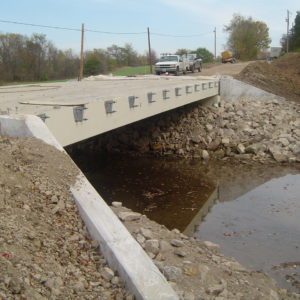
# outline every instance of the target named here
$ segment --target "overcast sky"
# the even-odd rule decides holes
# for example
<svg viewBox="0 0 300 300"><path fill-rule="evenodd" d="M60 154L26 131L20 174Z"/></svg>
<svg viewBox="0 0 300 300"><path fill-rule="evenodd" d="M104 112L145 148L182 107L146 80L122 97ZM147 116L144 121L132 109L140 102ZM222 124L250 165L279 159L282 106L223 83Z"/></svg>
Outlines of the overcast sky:
<svg viewBox="0 0 300 300"><path fill-rule="evenodd" d="M225 47L227 36L223 31L224 26L230 22L234 13L238 13L246 17L250 16L267 24L272 41L271 46L279 46L282 34L286 33L286 24L287 10L291 12L291 25L295 18L296 10L300 11L300 0L290 0L250 0L151 0L25 0L11 0L7 1L1 1L0 20L73 28L80 29L83 22L86 28L92 30L115 32L143 33L134 35L119 35L85 32L85 49L105 48L113 44L121 46L128 42L140 53L144 53L147 49L147 37L145 33L149 26L151 34L151 43L153 48L158 54L164 52L173 52L180 48L195 49L199 47L204 47L214 53L214 30L216 26L217 38L217 56ZM46 34L47 38L53 42L57 48L64 49L72 48L78 53L80 48L80 32L42 28L0 22L0 33L17 33L29 35L36 32ZM192 37L172 37L162 36L156 34L164 34L181 36L196 35Z"/></svg>

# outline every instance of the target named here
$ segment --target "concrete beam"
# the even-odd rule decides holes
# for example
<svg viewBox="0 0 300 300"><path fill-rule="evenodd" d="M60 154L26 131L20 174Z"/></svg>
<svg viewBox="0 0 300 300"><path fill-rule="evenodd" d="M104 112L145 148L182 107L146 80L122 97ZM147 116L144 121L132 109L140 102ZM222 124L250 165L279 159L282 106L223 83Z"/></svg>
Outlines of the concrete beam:
<svg viewBox="0 0 300 300"><path fill-rule="evenodd" d="M12 88L12 87L1 88L2 97L0 105L7 108L9 112L16 111L23 114L32 114L40 116L62 146L66 146L117 128L179 107L219 95L219 79L212 77L208 78L194 77L158 77L135 80L120 80L59 83L54 86L45 84L36 86Z"/></svg>

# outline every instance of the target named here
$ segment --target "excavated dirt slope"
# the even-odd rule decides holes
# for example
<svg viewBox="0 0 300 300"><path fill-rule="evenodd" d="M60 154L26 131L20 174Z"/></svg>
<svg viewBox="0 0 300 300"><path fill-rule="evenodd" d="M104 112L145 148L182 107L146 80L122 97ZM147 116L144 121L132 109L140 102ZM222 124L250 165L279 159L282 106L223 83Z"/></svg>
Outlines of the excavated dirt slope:
<svg viewBox="0 0 300 300"><path fill-rule="evenodd" d="M271 63L265 62L255 62L250 64L243 69L235 78L277 95L284 97L289 100L300 102L300 54L296 53L289 53Z"/></svg>

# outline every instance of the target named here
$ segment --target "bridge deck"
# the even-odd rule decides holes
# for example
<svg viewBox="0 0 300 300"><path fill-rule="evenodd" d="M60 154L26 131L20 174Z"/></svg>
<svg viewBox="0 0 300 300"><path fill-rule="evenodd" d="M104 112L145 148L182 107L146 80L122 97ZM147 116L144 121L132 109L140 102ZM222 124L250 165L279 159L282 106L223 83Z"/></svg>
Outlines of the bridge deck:
<svg viewBox="0 0 300 300"><path fill-rule="evenodd" d="M61 144L65 146L96 135L125 125L187 104L214 96L219 94L219 79L212 77L168 77L149 76L143 77L118 79L86 80L79 82L75 81L47 84L38 84L0 87L0 114L31 114L40 116Z"/></svg>

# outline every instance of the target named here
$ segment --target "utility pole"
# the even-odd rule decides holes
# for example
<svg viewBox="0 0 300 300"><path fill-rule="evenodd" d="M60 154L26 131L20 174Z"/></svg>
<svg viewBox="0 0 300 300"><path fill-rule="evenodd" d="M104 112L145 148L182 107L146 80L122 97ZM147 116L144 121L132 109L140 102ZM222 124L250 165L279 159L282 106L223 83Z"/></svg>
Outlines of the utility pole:
<svg viewBox="0 0 300 300"><path fill-rule="evenodd" d="M286 40L287 38L286 45L286 51L288 54L289 50L289 17L290 13L288 9L287 11L287 16L286 20L287 24L287 35Z"/></svg>
<svg viewBox="0 0 300 300"><path fill-rule="evenodd" d="M152 75L153 70L152 72L152 58L151 49L150 38L150 34L149 27L147 27L148 39L148 44L149 58L150 72Z"/></svg>
<svg viewBox="0 0 300 300"><path fill-rule="evenodd" d="M84 24L82 24L81 37L81 46L80 63L80 69L78 81L81 81L83 78L83 58L84 42Z"/></svg>
<svg viewBox="0 0 300 300"><path fill-rule="evenodd" d="M214 32L214 51L215 61L216 59L216 26L213 32Z"/></svg>

